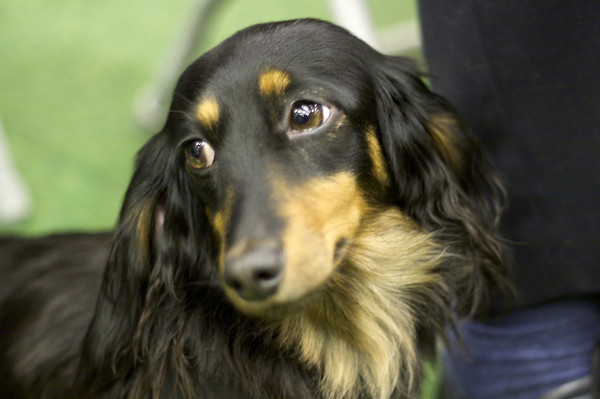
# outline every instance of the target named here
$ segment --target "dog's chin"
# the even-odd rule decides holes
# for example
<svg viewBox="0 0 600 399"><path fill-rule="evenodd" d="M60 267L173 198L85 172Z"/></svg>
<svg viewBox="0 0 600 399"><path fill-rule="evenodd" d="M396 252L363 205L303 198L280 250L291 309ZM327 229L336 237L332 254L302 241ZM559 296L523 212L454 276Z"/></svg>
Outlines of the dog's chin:
<svg viewBox="0 0 600 399"><path fill-rule="evenodd" d="M328 293L331 288L331 283L340 273L344 273L344 264L346 264L351 245L351 240L345 239L340 239L331 254L323 256L322 259L332 259L331 263L325 262L307 263L304 268L309 269L320 270L322 274L319 279L309 279L302 275L288 276L286 281L284 280L278 290L273 295L261 300L250 300L246 299L233 289L224 285L224 291L227 298L239 312L250 317L274 321L287 319L305 312L310 312L318 304L322 305L323 301L327 301ZM313 277L318 273L312 273Z"/></svg>
<svg viewBox="0 0 600 399"><path fill-rule="evenodd" d="M286 298L281 295L276 294L272 297L258 301L251 301L243 299L236 293L226 289L227 296L237 310L243 314L250 317L272 321L281 321L310 309L311 305L319 301L323 294L325 283L301 295L290 298Z"/></svg>

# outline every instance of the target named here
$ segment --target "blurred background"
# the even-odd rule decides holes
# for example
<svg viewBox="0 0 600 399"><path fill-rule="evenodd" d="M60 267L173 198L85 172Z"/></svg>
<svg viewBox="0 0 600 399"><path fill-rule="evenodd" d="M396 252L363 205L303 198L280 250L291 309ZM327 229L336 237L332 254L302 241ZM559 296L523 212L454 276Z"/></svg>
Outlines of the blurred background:
<svg viewBox="0 0 600 399"><path fill-rule="evenodd" d="M269 0L173 0L158 2L139 0L114 0L92 1L70 0L3 0L0 4L0 209L0 234L38 235L52 232L79 230L92 231L110 229L117 220L122 198L130 178L136 152L160 126L163 116L156 103L161 95L170 96L172 74L177 75L186 64L239 29L255 23L304 17L313 17L338 22L371 42L383 52L419 56L419 43L414 0L382 0L348 1L307 0L292 2ZM428 382L423 398L433 397L434 384ZM362 6L357 15L348 14L349 3Z"/></svg>
<svg viewBox="0 0 600 399"><path fill-rule="evenodd" d="M14 165L27 186L31 202L30 211L0 217L0 233L42 234L53 231L109 229L115 224L124 192L131 174L135 153L160 126L150 122L163 118L152 106L153 92L163 90L170 98L171 88L164 70L178 66L168 65L168 60L173 59L190 33L196 33L196 41L181 67L238 30L255 23L303 17L313 17L335 21L334 1L312 0L289 2L270 0L214 0L203 21L198 19L199 7L208 0L172 0L161 2L149 2L142 0L114 0L92 1L70 0L2 0L0 4L0 122L0 156L0 162ZM379 47L386 52L406 51L415 54L416 8L414 0L365 0L366 12L362 19L370 21L373 29L381 38ZM8 201L8 181L0 175L0 200ZM361 21L353 22L346 20L349 29L359 28ZM341 0L342 5L352 2Z"/></svg>

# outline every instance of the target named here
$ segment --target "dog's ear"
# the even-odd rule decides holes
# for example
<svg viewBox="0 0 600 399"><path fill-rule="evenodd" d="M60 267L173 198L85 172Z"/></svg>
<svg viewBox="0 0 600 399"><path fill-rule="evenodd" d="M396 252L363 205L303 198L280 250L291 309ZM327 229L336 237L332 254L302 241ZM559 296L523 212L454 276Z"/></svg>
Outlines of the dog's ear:
<svg viewBox="0 0 600 399"><path fill-rule="evenodd" d="M122 377L126 377L134 364L148 356L148 339L151 329L160 315L161 323L170 323L164 316L179 313L159 308L164 303L173 303L165 300L165 296L178 297L178 282L198 281L197 270L208 250L201 247L201 242L210 242L208 238L198 239L204 235L209 236L204 218L204 208L192 194L186 182L184 171L177 167L178 155L172 153L168 134L159 133L139 151L134 174L125 197L98 299L95 314L84 343L84 354L78 377L78 385L89 391Z"/></svg>
<svg viewBox="0 0 600 399"><path fill-rule="evenodd" d="M503 280L504 266L501 241L497 233L497 224L505 197L503 188L479 143L461 122L452 107L442 98L431 92L424 83L413 61L400 57L383 57L376 79L376 97L380 139L391 169L395 185L395 196L400 207L423 226L434 232L450 248L458 248L460 259L449 273L453 278L452 284L460 296L457 300L460 313L467 314L476 311L485 296Z"/></svg>

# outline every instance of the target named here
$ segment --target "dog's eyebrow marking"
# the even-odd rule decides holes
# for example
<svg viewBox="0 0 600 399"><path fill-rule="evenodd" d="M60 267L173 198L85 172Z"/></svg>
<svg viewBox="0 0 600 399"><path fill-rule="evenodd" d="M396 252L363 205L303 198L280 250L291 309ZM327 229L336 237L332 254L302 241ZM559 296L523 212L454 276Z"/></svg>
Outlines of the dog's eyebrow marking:
<svg viewBox="0 0 600 399"><path fill-rule="evenodd" d="M284 94L291 81L290 75L283 71L276 69L270 69L265 71L259 76L258 83L259 88L261 95L265 97L280 96Z"/></svg>
<svg viewBox="0 0 600 399"><path fill-rule="evenodd" d="M213 95L204 96L196 108L196 118L205 128L209 129L213 129L217 124L219 120L219 105L216 99Z"/></svg>

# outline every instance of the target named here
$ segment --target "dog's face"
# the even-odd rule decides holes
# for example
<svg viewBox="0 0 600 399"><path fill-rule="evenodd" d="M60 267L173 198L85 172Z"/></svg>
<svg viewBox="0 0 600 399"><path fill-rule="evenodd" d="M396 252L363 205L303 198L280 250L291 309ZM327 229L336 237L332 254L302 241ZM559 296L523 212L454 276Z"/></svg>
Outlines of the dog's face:
<svg viewBox="0 0 600 399"><path fill-rule="evenodd" d="M188 73L197 80L186 97L184 116L165 133L176 137L174 150L181 154L179 168L184 169L217 238L219 275L228 296L242 311L267 315L282 305L296 304L321 288L342 262L362 220L373 206L392 206L388 193L390 178L378 137L371 80L364 60L357 59L352 47L363 44L336 30L331 31L331 37L324 37L308 27L299 26L297 32L267 32L230 41L196 62Z"/></svg>
<svg viewBox="0 0 600 399"><path fill-rule="evenodd" d="M465 233L464 237L453 237L459 252L475 244L477 252L494 253L496 243L485 231L492 224L485 219L492 213L487 192L493 183L478 172L479 149L443 101L429 92L419 79L410 60L383 56L340 28L319 21L308 20L255 26L240 32L194 62L179 80L166 127L142 150L128 199L148 197L149 193L133 196L133 190L150 190L147 180L160 181L152 198L130 208L126 200L124 220L137 219L138 247L148 249L172 244L156 243L166 230L191 232L198 247L211 243L201 254L210 253L216 270L214 274L232 302L244 313L268 317L285 313L319 295L341 268L367 230L374 237L398 226L416 236L440 229L451 235ZM389 211L397 216L375 221ZM194 209L181 210L181 202ZM383 231L373 231L375 224Z"/></svg>
<svg viewBox="0 0 600 399"><path fill-rule="evenodd" d="M301 20L254 26L240 32L194 62L179 79L166 125L139 153L135 172L126 196L107 270L96 323L98 331L114 334L102 342L117 342L111 353L131 345L120 331L135 330L134 342L146 343L164 320L157 309L176 302L188 310L222 302L223 293L237 309L238 320L261 319L261 325L276 336L274 343L320 375L320 392L327 397L365 396L388 397L395 391L408 397L418 389L418 348L435 347L434 336L453 320L454 311L467 312L475 308L494 276L501 273L501 252L495 229L502 190L480 148L445 101L427 90L412 62L404 58L384 56L340 28L321 21Z"/></svg>

